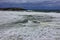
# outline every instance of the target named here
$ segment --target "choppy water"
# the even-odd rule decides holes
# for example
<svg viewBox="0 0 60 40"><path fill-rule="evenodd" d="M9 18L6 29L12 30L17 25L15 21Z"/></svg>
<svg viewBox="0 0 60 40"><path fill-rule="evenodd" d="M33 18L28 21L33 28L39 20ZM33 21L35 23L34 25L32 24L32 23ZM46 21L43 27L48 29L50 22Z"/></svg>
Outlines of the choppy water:
<svg viewBox="0 0 60 40"><path fill-rule="evenodd" d="M9 11L0 11L0 40L60 40L60 14L56 13L49 13L35 12L23 12Z"/></svg>

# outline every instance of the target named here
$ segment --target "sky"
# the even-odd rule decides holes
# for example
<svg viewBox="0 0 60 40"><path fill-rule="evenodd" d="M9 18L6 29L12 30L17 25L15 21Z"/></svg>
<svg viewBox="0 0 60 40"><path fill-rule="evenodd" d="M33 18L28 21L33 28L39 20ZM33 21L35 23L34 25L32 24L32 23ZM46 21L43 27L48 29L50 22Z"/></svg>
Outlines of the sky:
<svg viewBox="0 0 60 40"><path fill-rule="evenodd" d="M0 8L3 8L7 7L5 8L12 7L20 7L28 9L60 9L60 0L0 0ZM29 4L29 3L33 3L33 4ZM23 3L25 4L22 4ZM35 3L36 4L34 4L34 3Z"/></svg>
<svg viewBox="0 0 60 40"><path fill-rule="evenodd" d="M16 3L22 3L33 2L39 2L41 0L1 0L0 2L5 2Z"/></svg>
<svg viewBox="0 0 60 40"><path fill-rule="evenodd" d="M30 2L35 3L38 2L36 3L40 2L47 1L51 1L55 2L60 0L0 0L0 2L4 2L15 3L25 3Z"/></svg>

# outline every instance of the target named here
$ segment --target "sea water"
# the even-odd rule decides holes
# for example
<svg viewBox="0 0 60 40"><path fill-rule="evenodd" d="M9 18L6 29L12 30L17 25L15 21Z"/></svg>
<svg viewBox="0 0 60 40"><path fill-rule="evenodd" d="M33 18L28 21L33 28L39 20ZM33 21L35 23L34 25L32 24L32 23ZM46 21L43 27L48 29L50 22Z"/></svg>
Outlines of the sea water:
<svg viewBox="0 0 60 40"><path fill-rule="evenodd" d="M0 40L60 40L60 13L50 12L46 13L48 12L33 12L19 11L0 11Z"/></svg>

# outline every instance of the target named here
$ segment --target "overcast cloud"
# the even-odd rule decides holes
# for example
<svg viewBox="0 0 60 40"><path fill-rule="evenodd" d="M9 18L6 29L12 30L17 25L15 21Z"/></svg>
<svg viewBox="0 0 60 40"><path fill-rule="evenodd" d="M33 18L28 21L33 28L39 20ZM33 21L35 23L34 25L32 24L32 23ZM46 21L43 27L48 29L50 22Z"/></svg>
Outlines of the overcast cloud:
<svg viewBox="0 0 60 40"><path fill-rule="evenodd" d="M7 2L18 3L23 3L32 2L36 2L34 3L38 2L49 1L60 1L58 0L0 0L0 2Z"/></svg>

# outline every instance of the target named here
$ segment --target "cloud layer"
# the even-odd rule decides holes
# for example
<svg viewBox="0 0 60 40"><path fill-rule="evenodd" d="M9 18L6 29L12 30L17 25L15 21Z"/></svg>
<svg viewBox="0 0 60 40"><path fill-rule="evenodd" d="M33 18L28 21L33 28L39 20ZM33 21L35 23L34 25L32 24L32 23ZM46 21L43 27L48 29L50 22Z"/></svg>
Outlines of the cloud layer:
<svg viewBox="0 0 60 40"><path fill-rule="evenodd" d="M35 2L33 3L40 2L47 1L51 1L55 2L60 0L0 0L0 2L7 2L18 3L28 3L26 2L30 3L28 2Z"/></svg>

